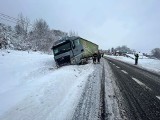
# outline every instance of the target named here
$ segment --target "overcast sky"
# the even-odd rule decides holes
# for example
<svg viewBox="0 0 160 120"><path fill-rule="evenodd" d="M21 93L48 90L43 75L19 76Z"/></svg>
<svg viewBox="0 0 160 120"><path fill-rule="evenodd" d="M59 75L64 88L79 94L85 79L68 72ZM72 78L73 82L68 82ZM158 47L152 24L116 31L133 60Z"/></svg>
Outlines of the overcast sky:
<svg viewBox="0 0 160 120"><path fill-rule="evenodd" d="M21 13L29 18L33 23L35 19L43 18L47 22L51 29L57 29L61 30L65 32L74 31L78 33L78 35L99 45L100 49L108 49L112 47L118 47L116 46L126 45L130 48L134 49L141 52L148 52L152 49L158 47L160 48L160 0L0 0L0 12L16 18L18 14Z"/></svg>

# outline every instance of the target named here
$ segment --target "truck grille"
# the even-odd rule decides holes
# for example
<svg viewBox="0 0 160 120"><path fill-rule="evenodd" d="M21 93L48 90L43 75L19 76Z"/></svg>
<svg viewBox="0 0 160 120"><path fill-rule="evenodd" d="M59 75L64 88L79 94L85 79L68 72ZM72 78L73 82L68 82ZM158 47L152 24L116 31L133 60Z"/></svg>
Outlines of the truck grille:
<svg viewBox="0 0 160 120"><path fill-rule="evenodd" d="M71 63L70 58L70 56L65 56L63 57L62 57L56 60L57 64L60 66L67 65L65 64L70 64Z"/></svg>

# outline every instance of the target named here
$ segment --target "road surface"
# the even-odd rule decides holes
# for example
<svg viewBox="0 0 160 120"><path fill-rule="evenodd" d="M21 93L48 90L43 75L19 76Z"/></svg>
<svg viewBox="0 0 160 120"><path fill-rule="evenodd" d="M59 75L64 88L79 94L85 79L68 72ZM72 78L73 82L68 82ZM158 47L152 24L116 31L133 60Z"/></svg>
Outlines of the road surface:
<svg viewBox="0 0 160 120"><path fill-rule="evenodd" d="M100 64L96 64L94 65L95 69L93 73L89 76L88 81L86 85L80 100L78 105L73 115L73 116L72 120L122 120L120 114L117 100L115 96L115 94L116 88L114 80L111 78L113 77L108 64L106 60L105 59L101 59L101 63Z"/></svg>
<svg viewBox="0 0 160 120"><path fill-rule="evenodd" d="M109 64L114 75L116 80L116 83L120 90L124 99L124 102L126 106L125 109L126 112L127 110L128 118L126 119L137 120L160 120L160 75L148 71L138 67L134 65L129 64L116 60L110 58L106 58L106 60Z"/></svg>

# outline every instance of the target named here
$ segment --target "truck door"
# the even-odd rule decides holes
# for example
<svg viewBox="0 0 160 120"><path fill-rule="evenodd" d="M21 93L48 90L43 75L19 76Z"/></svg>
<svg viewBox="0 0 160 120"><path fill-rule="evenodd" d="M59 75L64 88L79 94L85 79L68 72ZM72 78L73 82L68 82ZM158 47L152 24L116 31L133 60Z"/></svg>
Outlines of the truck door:
<svg viewBox="0 0 160 120"><path fill-rule="evenodd" d="M74 47L73 48L74 57L75 57L77 63L80 63L81 57L82 56L83 48L79 41L79 39L75 39L77 40L73 40Z"/></svg>

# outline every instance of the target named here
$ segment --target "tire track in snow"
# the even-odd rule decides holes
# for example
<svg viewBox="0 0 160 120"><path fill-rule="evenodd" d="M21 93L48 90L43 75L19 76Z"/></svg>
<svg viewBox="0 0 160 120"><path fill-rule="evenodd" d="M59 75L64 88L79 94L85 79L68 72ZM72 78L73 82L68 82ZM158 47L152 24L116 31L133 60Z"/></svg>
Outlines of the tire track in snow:
<svg viewBox="0 0 160 120"><path fill-rule="evenodd" d="M100 74L102 73L101 69L102 69L100 64L93 65L95 66L95 69L93 73L89 76L88 80L84 89L84 91L81 96L81 98L77 106L73 115L73 116L72 120L95 120L99 119L99 114L100 98L100 78L101 78Z"/></svg>
<svg viewBox="0 0 160 120"><path fill-rule="evenodd" d="M105 94L105 73L104 66L103 64L103 68L101 82L101 86L100 97L101 105L100 109L101 115L101 120L105 120L106 118L106 110L105 97L106 99Z"/></svg>

